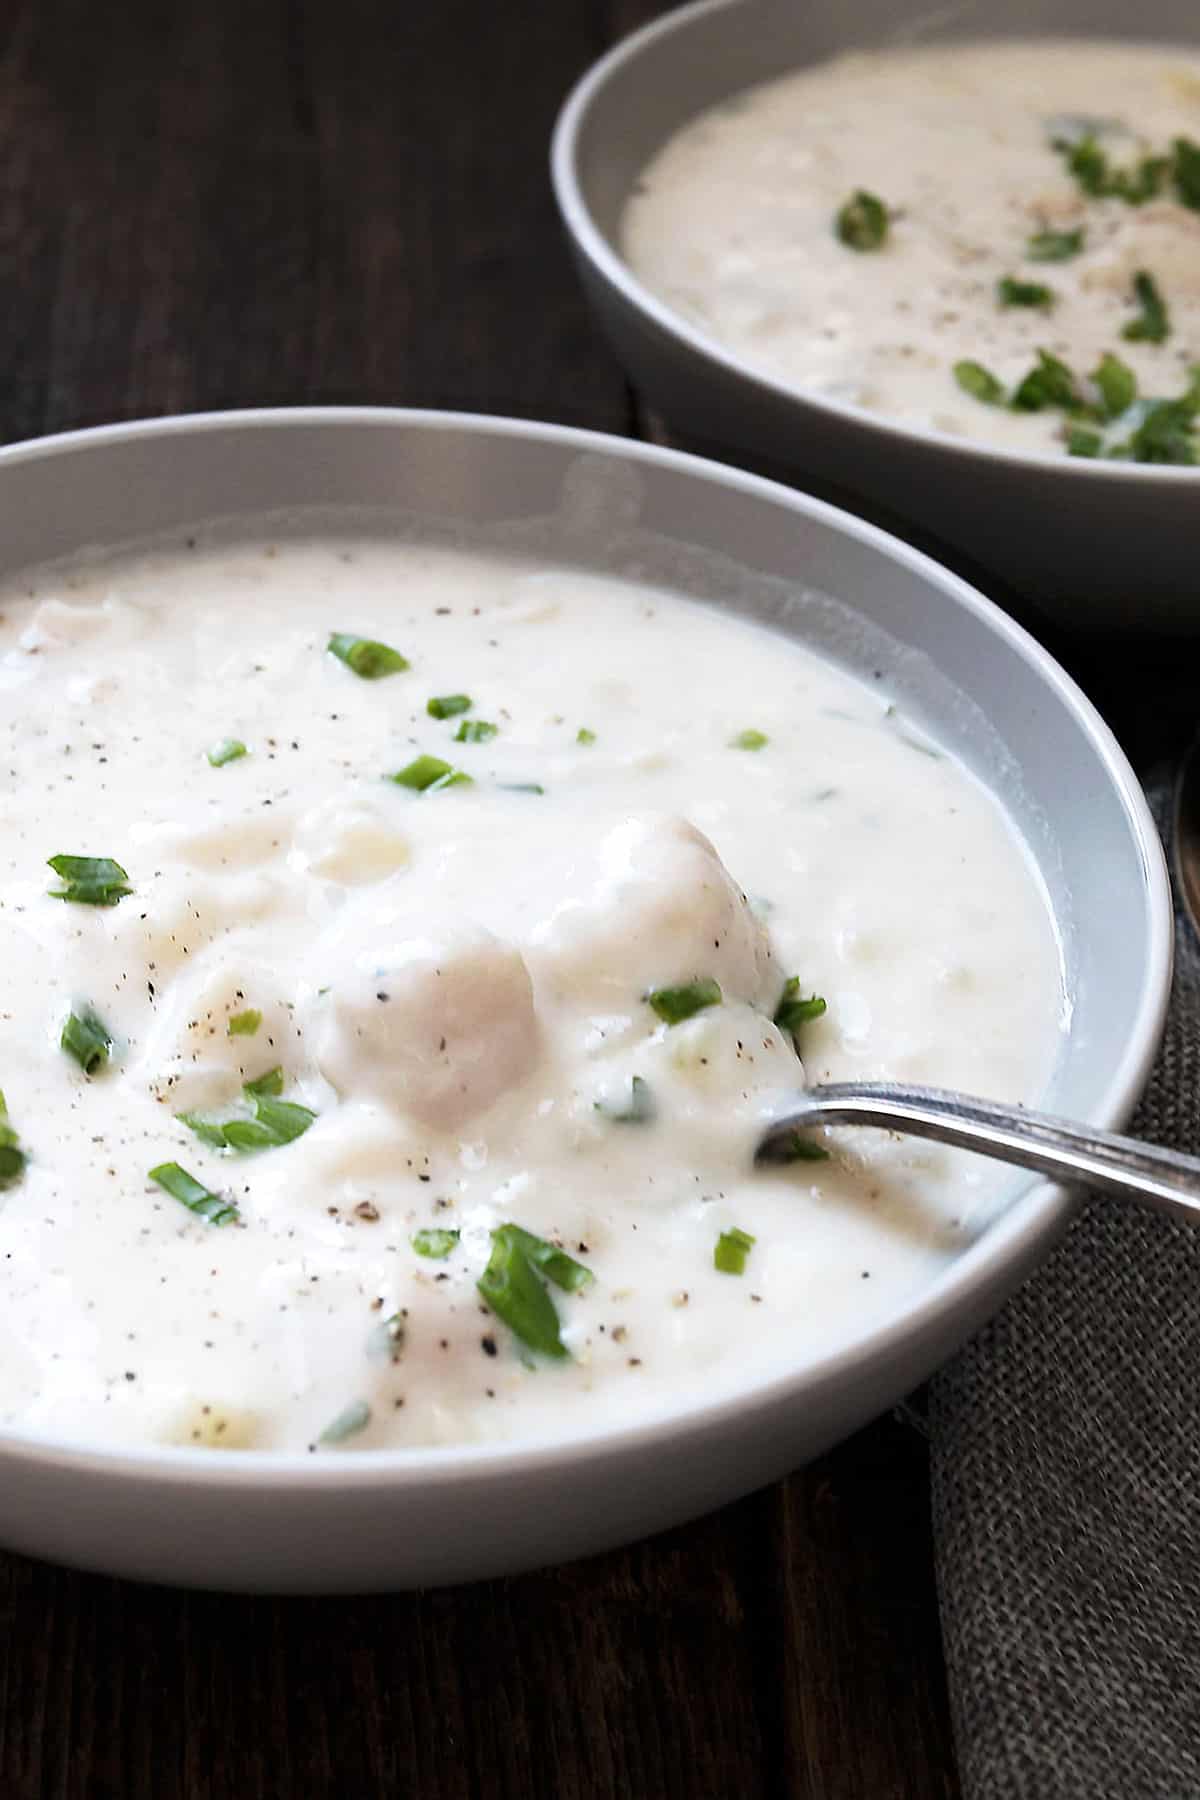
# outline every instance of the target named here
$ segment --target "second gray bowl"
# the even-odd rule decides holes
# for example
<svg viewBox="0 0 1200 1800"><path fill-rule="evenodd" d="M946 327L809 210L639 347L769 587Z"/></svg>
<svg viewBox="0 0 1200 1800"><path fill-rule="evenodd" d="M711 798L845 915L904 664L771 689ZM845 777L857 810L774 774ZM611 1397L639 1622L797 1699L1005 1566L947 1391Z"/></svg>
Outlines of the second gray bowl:
<svg viewBox="0 0 1200 1800"><path fill-rule="evenodd" d="M1200 44L1200 15L1192 0L1141 0L1132 31L1127 0L1009 0L1002 13L976 0L931 14L923 0L844 0L836 7L800 7L791 0L701 0L634 34L593 67L569 96L556 127L551 160L556 194L587 295L618 354L651 404L686 441L720 454L751 459L765 471L814 486L896 529L915 528L988 569L1050 617L1077 629L1131 628L1200 634L1200 595L1193 572L1200 533L1200 470L1013 454L899 425L850 405L793 390L754 369L671 311L637 280L618 250L621 210L642 168L664 141L700 112L748 86L852 48L881 46L898 37L934 42L988 37L1103 36Z"/></svg>

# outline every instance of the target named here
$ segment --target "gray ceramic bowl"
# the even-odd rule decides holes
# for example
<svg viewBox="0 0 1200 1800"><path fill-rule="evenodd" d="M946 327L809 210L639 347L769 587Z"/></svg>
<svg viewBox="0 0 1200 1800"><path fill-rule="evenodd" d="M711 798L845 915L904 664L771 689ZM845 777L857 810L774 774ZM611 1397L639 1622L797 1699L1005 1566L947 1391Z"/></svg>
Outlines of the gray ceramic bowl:
<svg viewBox="0 0 1200 1800"><path fill-rule="evenodd" d="M696 114L746 87L848 49L904 41L950 41L993 36L1104 35L1200 44L1200 10L1193 0L1142 0L1133 13L1124 0L971 0L935 9L922 0L840 0L838 5L800 5L797 0L701 0L638 32L600 61L572 92L558 121L551 155L555 189L587 295L618 354L653 407L688 441L842 494L872 516L919 529L988 569L1046 613L1078 629L1128 627L1199 633L1200 470L1017 455L899 425L849 405L800 393L755 370L672 312L636 279L617 248L620 213L638 174L662 143Z"/></svg>
<svg viewBox="0 0 1200 1800"><path fill-rule="evenodd" d="M1171 916L1162 852L1139 787L1115 742L1088 702L1036 643L986 599L907 546L825 505L736 471L660 450L553 427L431 414L302 410L184 418L75 434L0 451L0 571L232 515L350 506L389 509L471 534L496 532L544 544L548 555L618 573L631 567L714 603L737 607L863 671L885 665L896 695L999 794L1022 827L1045 882L1065 945L1073 1016L1051 1104L1098 1126L1123 1123L1145 1079L1160 1033L1170 976ZM877 1329L847 1335L818 1359L786 1364L721 1396L628 1429L588 1429L554 1442L364 1453L337 1458L170 1449L104 1451L13 1432L0 1433L0 1543L30 1553L144 1578L217 1587L309 1592L381 1589L483 1577L597 1550L697 1514L789 1470L906 1393L983 1321L1046 1252L1071 1215L1068 1198L1047 1185L1016 1185L1012 1205L974 1245Z"/></svg>

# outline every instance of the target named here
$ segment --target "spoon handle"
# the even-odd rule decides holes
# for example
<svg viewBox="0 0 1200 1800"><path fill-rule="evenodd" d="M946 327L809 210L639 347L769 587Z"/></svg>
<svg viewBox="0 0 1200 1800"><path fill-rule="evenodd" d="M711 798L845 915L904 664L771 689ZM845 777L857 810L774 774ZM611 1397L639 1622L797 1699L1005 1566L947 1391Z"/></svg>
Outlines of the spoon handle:
<svg viewBox="0 0 1200 1800"><path fill-rule="evenodd" d="M1112 1195L1136 1199L1200 1225L1200 1158L1009 1105L985 1101L951 1090L886 1083L851 1083L817 1086L798 1097L796 1107L772 1123L759 1146L758 1161L780 1160L789 1133L822 1124L872 1126L940 1141L1021 1166L1062 1182L1081 1183Z"/></svg>

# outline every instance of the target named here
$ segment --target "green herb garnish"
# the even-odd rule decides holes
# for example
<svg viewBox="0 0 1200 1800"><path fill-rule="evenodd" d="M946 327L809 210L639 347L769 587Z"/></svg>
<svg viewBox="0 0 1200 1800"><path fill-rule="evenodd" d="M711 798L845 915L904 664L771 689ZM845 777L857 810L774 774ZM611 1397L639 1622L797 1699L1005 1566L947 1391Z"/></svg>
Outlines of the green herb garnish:
<svg viewBox="0 0 1200 1800"><path fill-rule="evenodd" d="M769 741L767 734L755 728L747 728L736 734L730 741L730 747L748 751L758 751L765 747Z"/></svg>
<svg viewBox="0 0 1200 1800"><path fill-rule="evenodd" d="M410 665L407 659L393 648L379 641L363 639L352 634L334 633L328 641L327 650L363 679L374 680L408 669Z"/></svg>
<svg viewBox="0 0 1200 1800"><path fill-rule="evenodd" d="M493 723L483 720L464 720L460 724L454 736L454 741L470 743L486 742L494 738L498 732L498 727Z"/></svg>
<svg viewBox="0 0 1200 1800"><path fill-rule="evenodd" d="M1090 427L1073 425L1068 428L1065 439L1067 455L1086 458L1095 458L1103 455L1103 438L1101 433Z"/></svg>
<svg viewBox="0 0 1200 1800"><path fill-rule="evenodd" d="M644 997L659 1018L669 1025L675 1025L688 1019L700 1011L722 1003L722 991L716 980L711 978L698 978L690 983L650 991Z"/></svg>
<svg viewBox="0 0 1200 1800"><path fill-rule="evenodd" d="M372 1415L370 1406L366 1401L360 1399L347 1406L322 1430L317 1441L323 1444L337 1444L360 1432L370 1423Z"/></svg>
<svg viewBox="0 0 1200 1800"><path fill-rule="evenodd" d="M224 1150L231 1147L226 1136L226 1127L222 1124L204 1119L201 1115L194 1112L185 1112L176 1115L179 1121L187 1126L201 1141L218 1150Z"/></svg>
<svg viewBox="0 0 1200 1800"><path fill-rule="evenodd" d="M78 1014L72 1012L63 1026L60 1038L60 1047L75 1059L88 1077L94 1076L108 1061L112 1043L111 1035L93 1010L86 1007Z"/></svg>
<svg viewBox="0 0 1200 1800"><path fill-rule="evenodd" d="M1061 137L1055 138L1053 147L1066 157L1066 164L1082 191L1095 198L1119 198L1132 205L1140 205L1158 195L1172 170L1172 159L1166 156L1146 157L1130 168L1113 166L1094 136L1089 133L1077 140Z"/></svg>
<svg viewBox="0 0 1200 1800"><path fill-rule="evenodd" d="M1056 296L1050 287L1040 283L1028 282L1006 275L998 281L996 291L999 304L1003 307L1019 307L1049 309L1055 304Z"/></svg>
<svg viewBox="0 0 1200 1800"><path fill-rule="evenodd" d="M824 998L816 994L804 998L800 993L800 980L797 975L787 979L773 1018L775 1025L795 1038L802 1026L822 1016L827 1010L827 1004Z"/></svg>
<svg viewBox="0 0 1200 1800"><path fill-rule="evenodd" d="M1138 270L1134 278L1134 299L1140 309L1139 315L1123 327L1121 335L1126 341L1143 341L1157 344L1165 341L1171 329L1166 304L1153 277L1146 270Z"/></svg>
<svg viewBox="0 0 1200 1800"><path fill-rule="evenodd" d="M241 1220L236 1206L208 1190L175 1162L167 1162L149 1171L149 1177L191 1211L214 1226L223 1226Z"/></svg>
<svg viewBox="0 0 1200 1800"><path fill-rule="evenodd" d="M954 378L960 387L974 398L986 404L1001 405L1005 403L1006 391L1003 383L981 364L972 360L960 360L953 365Z"/></svg>
<svg viewBox="0 0 1200 1800"><path fill-rule="evenodd" d="M1037 411L1054 405L1071 411L1081 403L1075 378L1066 364L1045 350L1038 350L1038 363L1027 373L1014 392L1011 403L1015 410Z"/></svg>
<svg viewBox="0 0 1200 1800"><path fill-rule="evenodd" d="M1179 137L1174 140L1172 146L1172 174L1178 198L1185 206L1200 212L1200 146L1187 138Z"/></svg>
<svg viewBox="0 0 1200 1800"><path fill-rule="evenodd" d="M255 1124L270 1133L272 1147L292 1142L307 1131L317 1116L314 1111L294 1101L286 1101L266 1096L254 1096Z"/></svg>
<svg viewBox="0 0 1200 1800"><path fill-rule="evenodd" d="M1113 172L1111 190L1114 195L1134 205L1140 205L1153 198L1162 190L1170 168L1170 159L1164 156L1142 158L1132 170L1117 170Z"/></svg>
<svg viewBox="0 0 1200 1800"><path fill-rule="evenodd" d="M245 1084L243 1091L249 1097L260 1096L277 1097L283 1093L283 1069L278 1065L269 1069L260 1076Z"/></svg>
<svg viewBox="0 0 1200 1800"><path fill-rule="evenodd" d="M1200 396L1190 394L1178 399L1144 402L1145 415L1125 443L1110 450L1109 456L1162 465L1196 465L1198 458L1195 432Z"/></svg>
<svg viewBox="0 0 1200 1800"><path fill-rule="evenodd" d="M211 747L207 752L207 759L211 766L218 768L248 755L247 746L240 739L226 738Z"/></svg>
<svg viewBox="0 0 1200 1800"><path fill-rule="evenodd" d="M862 189L855 191L836 213L834 222L835 234L842 243L857 251L870 251L879 249L886 239L889 226L889 210L878 197Z"/></svg>
<svg viewBox="0 0 1200 1800"><path fill-rule="evenodd" d="M0 1090L0 1191L17 1184L23 1174L27 1161L26 1155L19 1146L18 1134L10 1123L4 1094Z"/></svg>
<svg viewBox="0 0 1200 1800"><path fill-rule="evenodd" d="M426 1258L438 1260L445 1259L459 1243L460 1233L458 1229L442 1228L422 1228L415 1232L410 1239L411 1244L416 1253Z"/></svg>
<svg viewBox="0 0 1200 1800"><path fill-rule="evenodd" d="M253 1117L235 1117L225 1121L208 1120L196 1113L188 1112L177 1115L180 1121L213 1148L248 1153L283 1146L304 1134L315 1120L317 1114L300 1104L278 1099L278 1087L261 1085L266 1082L283 1084L281 1070L272 1070L257 1082L244 1085L243 1092L253 1108Z"/></svg>
<svg viewBox="0 0 1200 1800"><path fill-rule="evenodd" d="M576 735L576 743L581 746L588 746L593 745L596 741L596 733L592 730L586 727L580 727Z"/></svg>
<svg viewBox="0 0 1200 1800"><path fill-rule="evenodd" d="M531 782L505 782L496 784L503 791L544 795L545 789L542 784Z"/></svg>
<svg viewBox="0 0 1200 1800"><path fill-rule="evenodd" d="M713 1255L713 1267L720 1272L739 1276L744 1273L747 1256L756 1241L755 1237L735 1227L720 1234Z"/></svg>
<svg viewBox="0 0 1200 1800"><path fill-rule="evenodd" d="M227 1035L231 1037L255 1035L262 1024L262 1013L257 1009L249 1008L229 1016L227 1023Z"/></svg>
<svg viewBox="0 0 1200 1800"><path fill-rule="evenodd" d="M515 1225L507 1224L492 1231L490 1261L477 1282L477 1289L487 1305L513 1332L518 1339L530 1348L555 1358L564 1358L569 1354L561 1339L559 1319L554 1304L527 1249L531 1236ZM553 1280L551 1270L545 1269L546 1275Z"/></svg>
<svg viewBox="0 0 1200 1800"><path fill-rule="evenodd" d="M48 865L64 882L64 888L50 891L50 897L81 904L110 907L133 892L124 869L111 858L60 854L48 859Z"/></svg>
<svg viewBox="0 0 1200 1800"><path fill-rule="evenodd" d="M1137 397L1137 380L1135 374L1119 357L1106 352L1090 377L1100 393L1104 412L1108 419L1115 418L1127 410Z"/></svg>
<svg viewBox="0 0 1200 1800"><path fill-rule="evenodd" d="M639 1075L634 1075L631 1080L629 1096L626 1102L615 1106L608 1103L596 1102L596 1109L612 1122L626 1124L643 1124L652 1122L656 1116L657 1109L652 1089L647 1081Z"/></svg>
<svg viewBox="0 0 1200 1800"><path fill-rule="evenodd" d="M1030 260L1038 262L1058 262L1071 259L1083 250L1085 242L1085 231L1083 227L1067 231L1044 230L1032 235L1027 241L1026 253Z"/></svg>
<svg viewBox="0 0 1200 1800"><path fill-rule="evenodd" d="M455 785L472 783L473 778L441 759L424 753L388 778L395 783L422 793L439 791Z"/></svg>
<svg viewBox="0 0 1200 1800"><path fill-rule="evenodd" d="M591 1285L594 1279L592 1272L559 1247L513 1223L501 1228L513 1234L529 1259L549 1280L565 1292L577 1292Z"/></svg>
<svg viewBox="0 0 1200 1800"><path fill-rule="evenodd" d="M464 694L447 695L431 697L427 702L426 710L429 715L439 720L443 720L469 711L472 704L471 698Z"/></svg>
<svg viewBox="0 0 1200 1800"><path fill-rule="evenodd" d="M829 1151L809 1137L795 1130L784 1138L772 1140L768 1160L773 1164L788 1164L805 1161L810 1162L830 1160Z"/></svg>
<svg viewBox="0 0 1200 1800"><path fill-rule="evenodd" d="M1074 141L1062 138L1054 140L1054 148L1067 156L1067 166L1084 192L1097 197L1106 194L1109 177L1107 156L1100 148L1094 136L1088 133Z"/></svg>

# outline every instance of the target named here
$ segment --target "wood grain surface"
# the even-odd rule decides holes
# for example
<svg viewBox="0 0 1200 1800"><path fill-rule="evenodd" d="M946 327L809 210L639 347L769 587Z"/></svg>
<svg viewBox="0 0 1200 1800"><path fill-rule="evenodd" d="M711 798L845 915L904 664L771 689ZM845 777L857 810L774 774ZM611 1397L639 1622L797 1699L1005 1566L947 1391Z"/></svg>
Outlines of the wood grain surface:
<svg viewBox="0 0 1200 1800"><path fill-rule="evenodd" d="M612 39L655 9L636 0L563 0L507 9L479 0L371 4L366 0L205 0L201 3L7 0L0 6L0 434L6 441L85 424L180 410L310 402L410 404L518 414L631 433L640 415L620 371L590 325L561 240L545 167L549 130L565 88ZM931 1564L924 1439L909 1424L886 1418L793 1479L693 1525L613 1555L542 1574L468 1589L350 1601L247 1600L146 1589L0 1556L0 1800L288 1800L294 1795L454 1797L795 1796L817 1800L947 1800L956 1794Z"/></svg>

